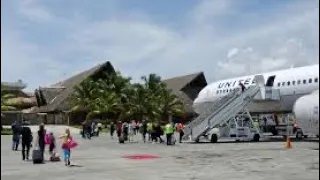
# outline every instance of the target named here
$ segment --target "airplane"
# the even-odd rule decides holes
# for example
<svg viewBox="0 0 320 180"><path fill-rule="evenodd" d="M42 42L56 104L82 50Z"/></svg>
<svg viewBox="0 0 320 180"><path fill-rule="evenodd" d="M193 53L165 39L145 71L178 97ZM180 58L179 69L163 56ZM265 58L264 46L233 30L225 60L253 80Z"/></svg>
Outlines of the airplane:
<svg viewBox="0 0 320 180"><path fill-rule="evenodd" d="M240 89L239 83L241 83L247 88L255 85L254 78L257 75L263 75L266 83L265 86L279 91L280 101L275 102L269 101L261 102L263 101L252 101L247 107L248 111L252 113L265 113L292 112L294 104L298 98L310 94L315 91L319 89L319 64L314 64L316 65L312 65L281 70L259 74L246 76L227 79L211 83L201 90L196 98L193 103L193 107L196 113L200 114L203 110L204 104L209 102L213 102L228 94L232 92Z"/></svg>

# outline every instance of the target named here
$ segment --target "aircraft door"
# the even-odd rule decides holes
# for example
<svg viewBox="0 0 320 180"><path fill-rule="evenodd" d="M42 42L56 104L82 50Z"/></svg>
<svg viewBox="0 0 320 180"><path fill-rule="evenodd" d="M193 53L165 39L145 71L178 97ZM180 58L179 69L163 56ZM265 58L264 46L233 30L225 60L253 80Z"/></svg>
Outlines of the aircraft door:
<svg viewBox="0 0 320 180"><path fill-rule="evenodd" d="M274 74L273 76L269 76L267 80L266 85L268 87L273 87L275 78L276 77Z"/></svg>

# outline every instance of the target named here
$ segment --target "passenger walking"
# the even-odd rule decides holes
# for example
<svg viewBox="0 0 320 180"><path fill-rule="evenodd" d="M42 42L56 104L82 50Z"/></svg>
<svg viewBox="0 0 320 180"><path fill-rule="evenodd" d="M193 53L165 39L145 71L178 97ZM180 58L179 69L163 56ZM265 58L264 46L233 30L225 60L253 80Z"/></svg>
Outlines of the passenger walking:
<svg viewBox="0 0 320 180"><path fill-rule="evenodd" d="M31 146L32 141L33 137L32 139L32 133L30 128L31 127L23 126L21 132L22 148L22 160L29 160L29 154Z"/></svg>
<svg viewBox="0 0 320 180"><path fill-rule="evenodd" d="M82 138L84 138L85 140L86 136L86 130L87 130L86 126L86 122L85 120L82 124L82 134L81 132Z"/></svg>
<svg viewBox="0 0 320 180"><path fill-rule="evenodd" d="M155 131L156 139L159 139L160 143L163 143L164 142L162 138L160 137L163 135L163 131L159 123L158 122L155 126Z"/></svg>
<svg viewBox="0 0 320 180"><path fill-rule="evenodd" d="M147 129L148 137L148 141L149 141L153 140L151 138L152 124L151 122L147 122Z"/></svg>
<svg viewBox="0 0 320 180"><path fill-rule="evenodd" d="M88 122L86 126L87 126L86 130L87 128L86 133L86 137L89 139L91 139L92 135L92 123L90 122Z"/></svg>
<svg viewBox="0 0 320 180"><path fill-rule="evenodd" d="M177 126L177 130L179 134L179 143L182 143L182 138L184 135L184 125L182 123L178 123Z"/></svg>
<svg viewBox="0 0 320 180"><path fill-rule="evenodd" d="M54 157L55 153L56 145L56 140L54 135L53 132L50 132L49 137L49 153L51 157Z"/></svg>
<svg viewBox="0 0 320 180"><path fill-rule="evenodd" d="M135 129L133 123L134 122L132 122L128 124L128 140L129 142L133 142L133 138L135 134Z"/></svg>
<svg viewBox="0 0 320 180"><path fill-rule="evenodd" d="M122 125L122 134L124 138L125 141L129 140L128 139L128 123L126 122L125 121Z"/></svg>
<svg viewBox="0 0 320 180"><path fill-rule="evenodd" d="M116 126L115 128L115 123L113 122L111 122L110 127L110 135L113 140L113 136L115 131Z"/></svg>
<svg viewBox="0 0 320 180"><path fill-rule="evenodd" d="M171 122L169 122L165 127L165 132L167 141L167 145L171 145L173 144L172 142L172 138L174 137L172 137L174 132L174 128Z"/></svg>
<svg viewBox="0 0 320 180"><path fill-rule="evenodd" d="M38 134L38 146L42 154L42 158L44 156L45 146L45 136L46 132L44 128L44 126L42 123L39 127Z"/></svg>
<svg viewBox="0 0 320 180"><path fill-rule="evenodd" d="M146 135L148 131L147 130L147 124L145 120L141 123L141 125L140 129L142 136L144 144L146 141Z"/></svg>
<svg viewBox="0 0 320 180"><path fill-rule="evenodd" d="M119 120L116 126L116 130L118 138L120 138L122 130L122 122L120 121Z"/></svg>
<svg viewBox="0 0 320 180"><path fill-rule="evenodd" d="M14 122L11 127L12 131L12 149L13 151L17 151L18 149L19 144L20 142L21 126L17 121L14 121Z"/></svg>
<svg viewBox="0 0 320 180"><path fill-rule="evenodd" d="M64 160L66 166L70 165L71 149L70 145L71 141L73 141L71 136L70 134L70 130L68 129L66 129L65 132L66 133L61 136L60 135L60 139L62 139L62 148L63 152Z"/></svg>
<svg viewBox="0 0 320 180"><path fill-rule="evenodd" d="M150 131L151 135L151 140L153 143L157 142L156 129L156 128L155 124L152 124L151 133Z"/></svg>

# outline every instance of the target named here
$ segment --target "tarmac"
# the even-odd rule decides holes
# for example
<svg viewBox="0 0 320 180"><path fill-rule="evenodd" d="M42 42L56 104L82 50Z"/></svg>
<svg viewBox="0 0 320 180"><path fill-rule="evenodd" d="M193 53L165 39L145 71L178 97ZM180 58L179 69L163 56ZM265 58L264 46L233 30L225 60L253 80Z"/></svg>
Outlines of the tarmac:
<svg viewBox="0 0 320 180"><path fill-rule="evenodd" d="M143 143L140 136L135 136L135 142L131 143L119 144L116 138L112 140L107 134L103 134L99 137L95 137L91 140L82 139L75 129L72 134L79 144L72 152L71 162L72 166L67 168L62 162L50 162L46 161L45 164L35 165L30 161L21 161L21 151L11 151L11 136L1 136L1 178L4 180L41 180L45 179L50 180L140 180L144 179L155 180L211 180L215 179L226 180L271 180L315 180L319 179L319 142L293 142L292 149L285 149L285 142L236 143L222 143L214 144L206 143L196 144L186 143L169 146L162 144ZM150 155L157 156L160 158L148 159L130 159L122 157L130 155ZM62 132L65 127L56 127L51 130L55 132L57 137ZM62 150L58 148L58 154Z"/></svg>

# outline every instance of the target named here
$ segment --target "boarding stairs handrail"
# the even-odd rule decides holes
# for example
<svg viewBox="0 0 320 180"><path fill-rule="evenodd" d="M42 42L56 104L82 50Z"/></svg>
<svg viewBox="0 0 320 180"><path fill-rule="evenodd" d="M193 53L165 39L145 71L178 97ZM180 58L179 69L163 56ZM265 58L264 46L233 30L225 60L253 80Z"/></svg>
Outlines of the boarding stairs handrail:
<svg viewBox="0 0 320 180"><path fill-rule="evenodd" d="M213 113L217 111L218 111L226 106L236 98L238 93L240 93L237 91L235 91L223 97L216 102L215 101L206 113L201 114L196 118L189 123L190 124L185 125L184 132L185 137L186 137L192 134L191 133L193 127L198 125L199 124L209 116Z"/></svg>

